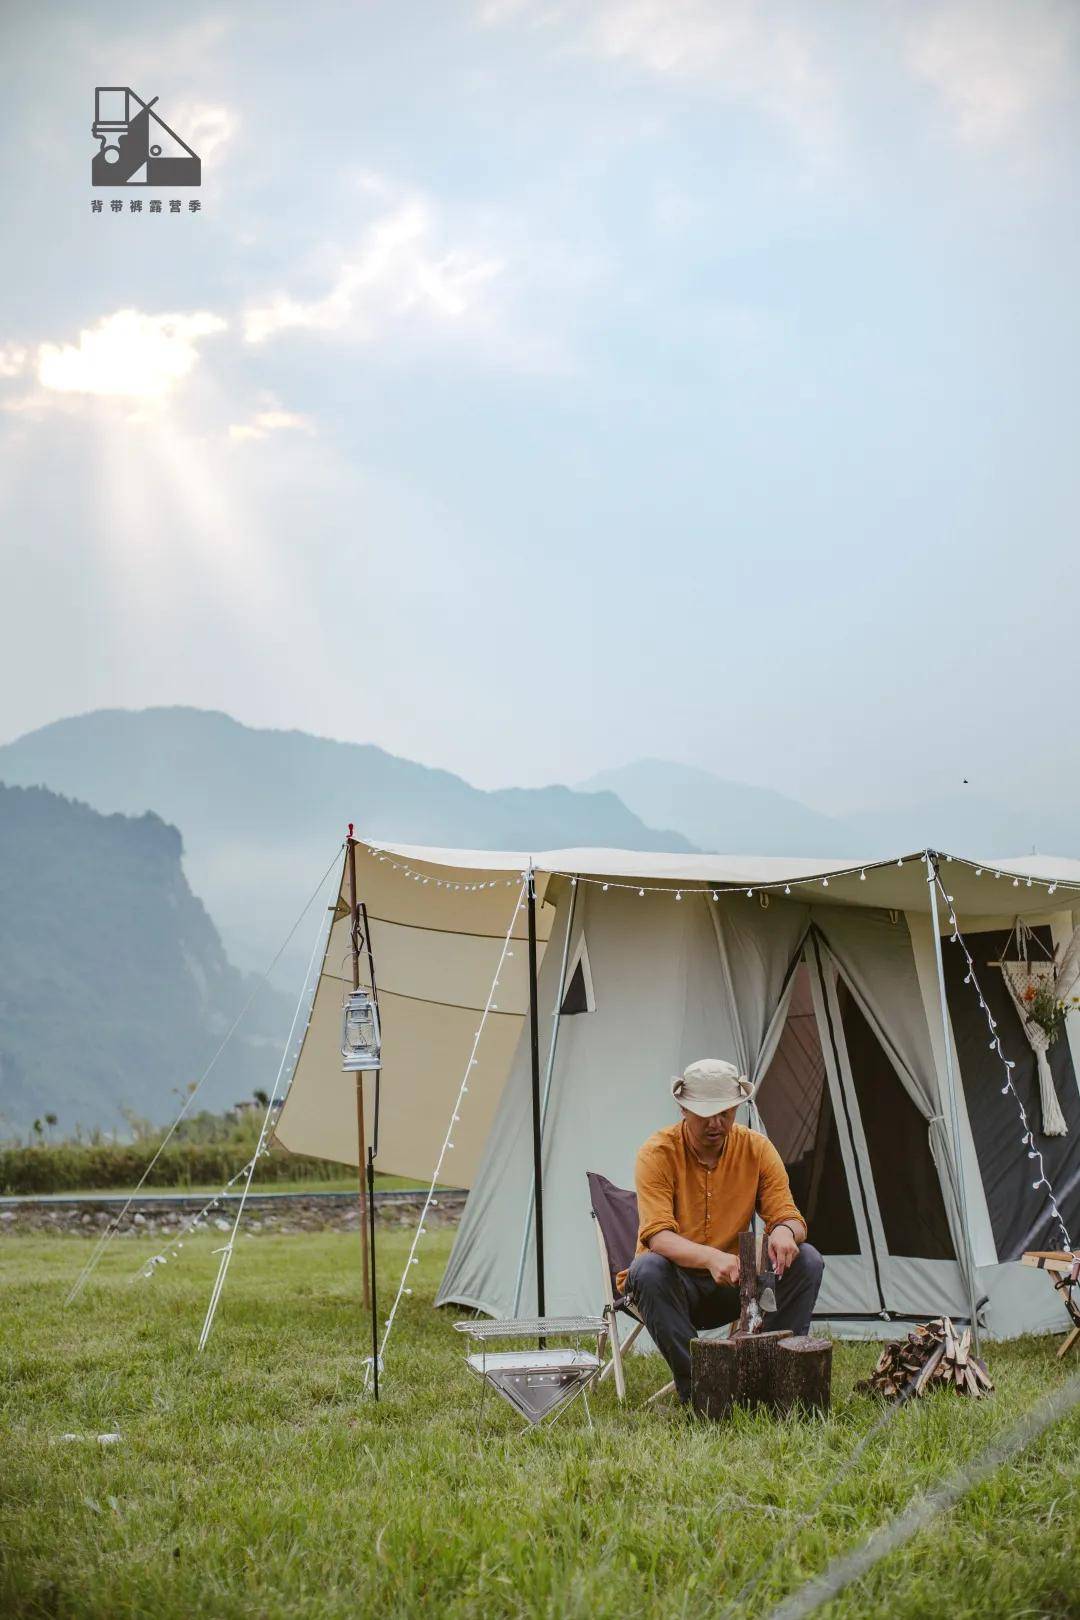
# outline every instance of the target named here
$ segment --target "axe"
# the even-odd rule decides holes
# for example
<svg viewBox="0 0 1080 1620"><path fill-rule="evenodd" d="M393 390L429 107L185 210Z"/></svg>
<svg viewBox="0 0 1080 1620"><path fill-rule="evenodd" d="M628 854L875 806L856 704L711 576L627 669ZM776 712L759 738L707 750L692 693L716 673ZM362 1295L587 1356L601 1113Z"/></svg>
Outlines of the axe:
<svg viewBox="0 0 1080 1620"><path fill-rule="evenodd" d="M762 1258L765 1269L756 1277L756 1295L758 1305L763 1315L774 1313L777 1309L776 1289L777 1281L774 1263L768 1254L767 1239L763 1245Z"/></svg>

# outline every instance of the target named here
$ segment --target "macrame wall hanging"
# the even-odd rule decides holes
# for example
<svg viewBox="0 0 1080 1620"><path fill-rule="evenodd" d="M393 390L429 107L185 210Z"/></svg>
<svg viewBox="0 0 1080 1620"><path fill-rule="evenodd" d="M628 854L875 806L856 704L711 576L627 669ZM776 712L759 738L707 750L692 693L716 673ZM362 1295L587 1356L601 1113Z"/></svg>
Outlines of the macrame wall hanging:
<svg viewBox="0 0 1080 1620"><path fill-rule="evenodd" d="M1015 959L1001 961L999 965L1011 998L1021 1019L1028 1042L1036 1057L1040 1090L1043 1135L1064 1137L1069 1131L1057 1096L1047 1052L1064 1030L1066 1016L1080 1001L1073 993L1080 978L1080 927L1074 932L1059 961L1057 950L1050 956L1022 919L1017 920L1006 952L1015 951ZM1035 950L1044 952L1040 958L1032 957Z"/></svg>

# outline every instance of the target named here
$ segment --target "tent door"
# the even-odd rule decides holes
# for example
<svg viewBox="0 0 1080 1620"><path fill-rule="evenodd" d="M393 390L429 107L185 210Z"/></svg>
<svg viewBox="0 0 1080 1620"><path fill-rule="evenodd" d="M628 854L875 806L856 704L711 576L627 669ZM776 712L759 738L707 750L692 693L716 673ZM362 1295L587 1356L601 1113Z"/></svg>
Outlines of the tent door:
<svg viewBox="0 0 1080 1620"><path fill-rule="evenodd" d="M846 1083L843 1032L836 998L833 972L823 962L816 940L812 934L804 950L827 1081L859 1244L860 1264L859 1288L862 1304L852 1308L867 1312L888 1311L882 1272L882 1259L885 1250L883 1229L872 1184L858 1110L852 1088Z"/></svg>
<svg viewBox="0 0 1080 1620"><path fill-rule="evenodd" d="M905 1088L831 955L811 946L818 961L818 990L829 1033L827 1059L831 1059L844 1110L848 1148L854 1158L875 1280L885 1311L901 1316L949 1314L967 1316L966 1292L956 1260L938 1173L930 1152L927 1123Z"/></svg>
<svg viewBox="0 0 1080 1620"><path fill-rule="evenodd" d="M807 1219L810 1239L826 1257L827 1269L818 1313L839 1316L874 1316L884 1309L876 1274L873 1230L859 1176L838 1061L831 1040L821 965L811 940L799 952L786 991L788 1002L783 1026L757 1096L758 1120L786 1164L795 1200Z"/></svg>

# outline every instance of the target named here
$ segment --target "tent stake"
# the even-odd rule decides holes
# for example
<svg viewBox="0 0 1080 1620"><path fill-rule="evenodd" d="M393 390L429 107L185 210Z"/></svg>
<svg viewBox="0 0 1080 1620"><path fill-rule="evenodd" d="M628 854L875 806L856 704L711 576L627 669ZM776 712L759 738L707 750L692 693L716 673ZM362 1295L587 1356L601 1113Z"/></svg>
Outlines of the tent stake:
<svg viewBox="0 0 1080 1620"><path fill-rule="evenodd" d="M928 871L931 923L937 973L944 1045L946 1078L949 1092L950 1124L964 1252L963 1268L968 1291L972 1333L976 1354L981 1354L980 1332L977 1317L977 1299L962 1153L951 1025L944 972L936 894L938 869L936 853L928 849L925 853Z"/></svg>
<svg viewBox="0 0 1080 1620"><path fill-rule="evenodd" d="M364 1310L371 1311L371 1300L367 1228L368 1224L368 1191L365 1179L366 1150L363 1099L363 1073L356 1072L356 1094L359 1165L359 1226L362 1250L362 1293ZM360 977L359 970L360 951L358 934L359 924L359 910L357 900L355 842L350 824L347 846L350 899L350 932L353 990L359 988Z"/></svg>
<svg viewBox="0 0 1080 1620"><path fill-rule="evenodd" d="M527 882L531 1061L535 1244L537 1303L537 1316L545 1316L545 1286L543 1208L541 1103L538 1010L537 953L535 872L530 859Z"/></svg>

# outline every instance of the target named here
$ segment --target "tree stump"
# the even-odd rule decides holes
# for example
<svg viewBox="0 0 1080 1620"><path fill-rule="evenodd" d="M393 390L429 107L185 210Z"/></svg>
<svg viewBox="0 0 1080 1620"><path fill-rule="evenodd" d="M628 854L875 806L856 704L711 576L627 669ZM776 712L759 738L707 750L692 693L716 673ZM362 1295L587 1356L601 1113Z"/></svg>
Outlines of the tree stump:
<svg viewBox="0 0 1080 1620"><path fill-rule="evenodd" d="M827 1411L830 1405L832 1344L829 1340L808 1336L789 1336L779 1345L775 1361L775 1387L769 1403L777 1413L787 1412L796 1406L809 1410Z"/></svg>
<svg viewBox="0 0 1080 1620"><path fill-rule="evenodd" d="M728 1415L734 1405L765 1406L779 1415L796 1406L827 1411L830 1402L832 1345L828 1340L790 1334L789 1330L753 1331L762 1319L757 1303L759 1280L756 1271L756 1247L753 1232L743 1232L739 1239L740 1277L740 1314L735 1331L726 1339L691 1341L691 1399L694 1410L703 1417L720 1420Z"/></svg>

